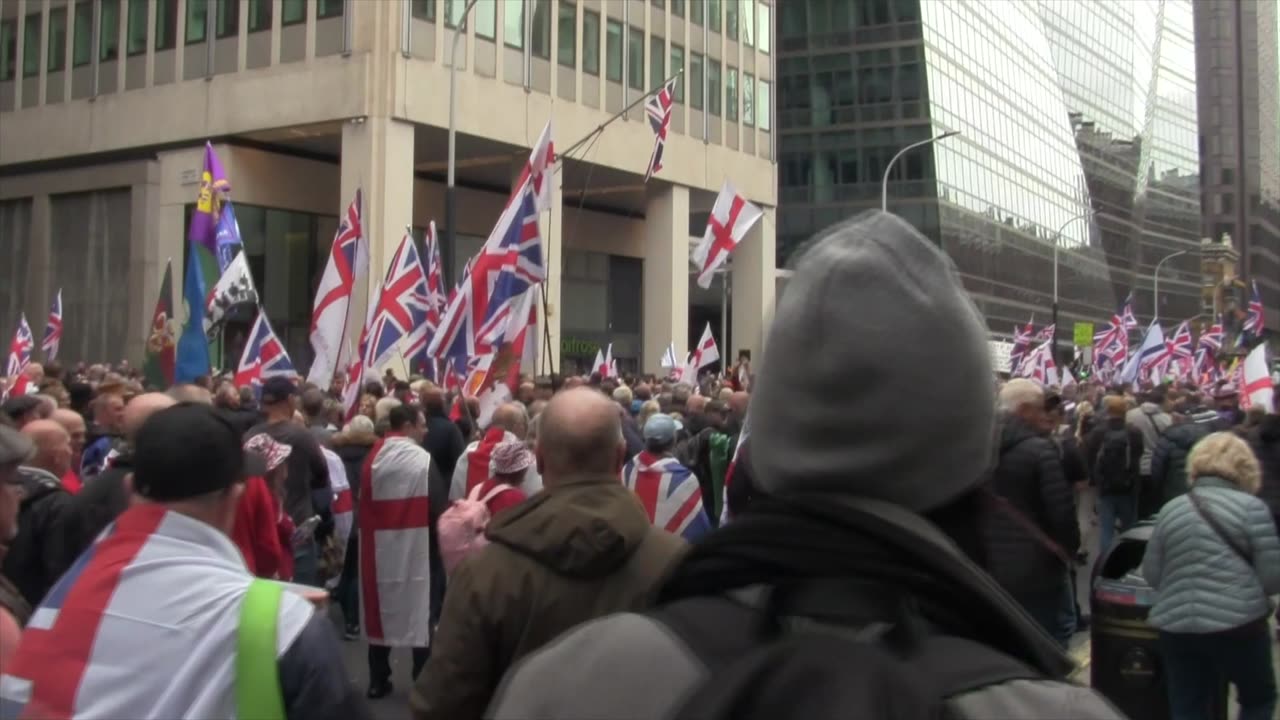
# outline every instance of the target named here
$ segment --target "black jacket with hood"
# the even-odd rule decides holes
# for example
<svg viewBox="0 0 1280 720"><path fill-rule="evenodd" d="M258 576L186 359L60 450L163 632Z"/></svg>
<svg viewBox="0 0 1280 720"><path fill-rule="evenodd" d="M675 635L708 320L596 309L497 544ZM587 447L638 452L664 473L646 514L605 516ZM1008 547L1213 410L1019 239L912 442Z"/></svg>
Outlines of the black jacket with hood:
<svg viewBox="0 0 1280 720"><path fill-rule="evenodd" d="M1052 590L1067 582L1067 569L1054 551L1032 535L1025 526L1026 522L1033 523L1058 545L1067 556L1074 556L1080 544L1073 489L1065 478L1061 457L1052 441L1017 417L1006 417L1001 431L998 462L991 478L991 491L1008 501L1008 505L997 502L987 516L984 531L986 540L988 569L1000 584L1015 596Z"/></svg>
<svg viewBox="0 0 1280 720"><path fill-rule="evenodd" d="M1261 465L1263 478L1259 496L1268 506L1280 532L1280 415L1272 414L1265 417L1251 435L1251 444Z"/></svg>
<svg viewBox="0 0 1280 720"><path fill-rule="evenodd" d="M18 532L10 544L3 561L2 574L16 586L30 606L36 607L59 578L74 562L86 544L81 538L83 532L79 514L72 495L62 486L60 480L49 472L38 468L22 466L18 472L24 494L18 512Z"/></svg>

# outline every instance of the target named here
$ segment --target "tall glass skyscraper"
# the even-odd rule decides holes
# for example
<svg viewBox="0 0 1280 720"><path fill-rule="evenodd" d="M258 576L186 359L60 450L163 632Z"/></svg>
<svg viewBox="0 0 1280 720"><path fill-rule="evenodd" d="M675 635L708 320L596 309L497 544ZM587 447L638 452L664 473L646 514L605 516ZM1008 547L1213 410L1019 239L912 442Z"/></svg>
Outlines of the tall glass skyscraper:
<svg viewBox="0 0 1280 720"><path fill-rule="evenodd" d="M881 203L881 179L891 158L907 145L955 130L960 134L904 153L889 171L888 206L923 230L953 257L994 333L1006 334L1034 314L1044 323L1054 294L1054 247L1059 254L1060 323L1104 321L1131 290L1139 317L1154 315L1153 271L1170 254L1186 251L1161 265L1159 316L1170 323L1201 313L1198 255L1201 228L1193 26L1190 0L1068 0L948 2L937 0L797 0L781 4L779 69L780 261L821 228Z"/></svg>

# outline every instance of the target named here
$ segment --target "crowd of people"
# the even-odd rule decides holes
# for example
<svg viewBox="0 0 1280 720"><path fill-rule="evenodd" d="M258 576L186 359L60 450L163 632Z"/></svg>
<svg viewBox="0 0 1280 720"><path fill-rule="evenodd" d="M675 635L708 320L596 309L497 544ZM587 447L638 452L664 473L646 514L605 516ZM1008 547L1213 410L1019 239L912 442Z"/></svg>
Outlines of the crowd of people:
<svg viewBox="0 0 1280 720"><path fill-rule="evenodd" d="M30 394L8 398L0 422L0 709L4 717L218 717L361 718L392 691L391 651L406 647L412 662L411 712L417 719L938 717L1108 718L1124 717L1100 694L1069 680L1068 642L1088 621L1074 579L1141 519L1156 522L1141 572L1158 596L1150 621L1159 631L1175 720L1205 717L1215 669L1237 686L1242 720L1275 717L1270 620L1280 582L1280 414L1240 413L1235 389L1164 386L1137 391L1082 382L1062 389L994 376L983 323L947 257L900 218L875 212L828 229L804 254L778 306L758 373L739 366L688 385L661 376L524 378L511 400L482 419L480 403L420 378L385 377L364 386L353 418L344 417L341 385L323 388L278 376L242 389L223 376L158 390L127 366L27 367ZM367 643L368 685L357 691L343 664L340 638Z"/></svg>

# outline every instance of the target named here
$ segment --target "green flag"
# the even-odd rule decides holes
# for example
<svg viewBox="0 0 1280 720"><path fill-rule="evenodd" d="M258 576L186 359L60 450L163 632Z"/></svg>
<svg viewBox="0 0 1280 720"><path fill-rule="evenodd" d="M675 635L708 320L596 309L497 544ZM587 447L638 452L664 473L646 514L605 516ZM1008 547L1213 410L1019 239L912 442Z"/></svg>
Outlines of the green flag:
<svg viewBox="0 0 1280 720"><path fill-rule="evenodd" d="M153 320L147 332L144 372L148 385L158 389L166 389L173 384L175 368L175 339L172 296L171 260L166 263L162 284L153 315Z"/></svg>

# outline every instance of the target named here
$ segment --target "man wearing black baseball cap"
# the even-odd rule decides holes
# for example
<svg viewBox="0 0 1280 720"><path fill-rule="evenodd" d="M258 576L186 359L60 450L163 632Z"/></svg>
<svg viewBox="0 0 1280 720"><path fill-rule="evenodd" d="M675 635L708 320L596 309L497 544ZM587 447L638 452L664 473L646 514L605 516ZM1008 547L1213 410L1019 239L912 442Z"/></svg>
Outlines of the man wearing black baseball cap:
<svg viewBox="0 0 1280 720"><path fill-rule="evenodd" d="M151 415L135 437L133 486L140 498L56 585L34 617L50 618L43 634L25 637L5 667L0 700L20 713L93 717L254 717L272 714L270 705L282 705L285 718L369 718L364 702L349 684L334 630L305 598L271 581L256 581L246 568L242 555L229 537L246 476L264 471L263 458L243 452L236 428L207 404L181 403ZM274 661L278 682L257 685L253 681ZM69 683L64 668L78 665L83 668ZM18 696L5 694L13 687L28 688ZM77 622L58 622L61 616L75 617ZM122 684L114 680L125 675L134 680ZM86 628L95 628L93 637L83 637Z"/></svg>
<svg viewBox="0 0 1280 720"><path fill-rule="evenodd" d="M287 474L285 485L284 510L299 527L314 515L328 510L327 501L331 496L328 467L318 442L304 424L295 420L298 391L292 381L283 377L271 377L264 382L260 401L266 420L248 431L244 437L244 441L263 432L294 449L287 460ZM318 585L317 571L318 550L313 539L308 537L294 547L294 581L301 584Z"/></svg>

